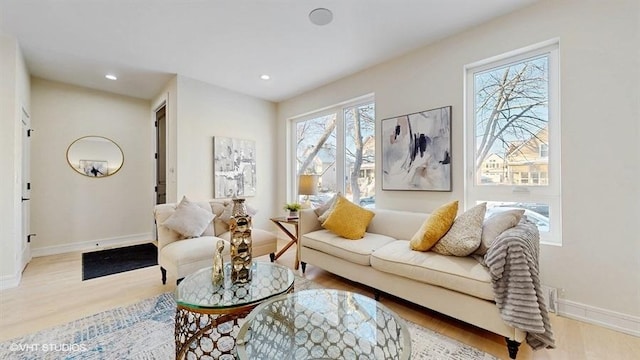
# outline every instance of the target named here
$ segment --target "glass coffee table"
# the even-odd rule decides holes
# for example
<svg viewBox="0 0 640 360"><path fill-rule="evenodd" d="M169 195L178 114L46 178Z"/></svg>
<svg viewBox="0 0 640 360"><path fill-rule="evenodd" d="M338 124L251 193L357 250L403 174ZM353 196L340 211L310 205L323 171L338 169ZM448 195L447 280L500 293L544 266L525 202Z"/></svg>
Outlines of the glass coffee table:
<svg viewBox="0 0 640 360"><path fill-rule="evenodd" d="M294 359L298 360L315 359L395 359L402 360L409 359L411 354L411 339L406 323L392 311L380 303L366 296L344 291L324 289L302 291L275 298L260 304L247 317L237 336L237 353L239 359L277 359L281 360Z"/></svg>
<svg viewBox="0 0 640 360"><path fill-rule="evenodd" d="M267 262L253 262L252 267L252 281L242 284L233 284L230 279L231 263L224 263L224 283L215 287L212 282L212 267L200 270L184 278L175 291L177 305L175 329L176 359L206 358L223 359L235 359L236 349L236 337L243 319L259 304L268 299L293 291L294 275L290 268Z"/></svg>

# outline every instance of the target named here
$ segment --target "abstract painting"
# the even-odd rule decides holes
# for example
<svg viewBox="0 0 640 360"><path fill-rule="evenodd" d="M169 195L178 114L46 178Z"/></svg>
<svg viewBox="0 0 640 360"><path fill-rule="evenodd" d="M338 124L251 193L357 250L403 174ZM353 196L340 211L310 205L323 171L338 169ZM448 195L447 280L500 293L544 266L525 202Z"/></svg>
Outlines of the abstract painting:
<svg viewBox="0 0 640 360"><path fill-rule="evenodd" d="M439 108L382 120L382 190L389 190L451 191L451 106Z"/></svg>
<svg viewBox="0 0 640 360"><path fill-rule="evenodd" d="M256 162L255 141L223 137L213 137L214 147L213 151L214 163L214 198L230 198L236 196L255 196L256 192Z"/></svg>

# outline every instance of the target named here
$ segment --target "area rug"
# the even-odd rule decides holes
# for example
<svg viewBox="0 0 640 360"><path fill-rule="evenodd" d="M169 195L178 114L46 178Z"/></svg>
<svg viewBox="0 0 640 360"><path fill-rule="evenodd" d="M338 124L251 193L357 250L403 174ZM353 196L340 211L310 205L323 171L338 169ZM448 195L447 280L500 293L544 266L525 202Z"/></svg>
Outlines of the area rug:
<svg viewBox="0 0 640 360"><path fill-rule="evenodd" d="M0 359L24 360L29 359L67 359L71 360L118 359L175 359L174 336L174 320L176 304L171 293L165 293L132 305L103 312L59 326L5 342L0 344ZM410 322L407 322L412 337L412 359L427 360L461 360L472 359L497 360L493 356ZM313 282L297 276L295 286L296 291L320 287Z"/></svg>
<svg viewBox="0 0 640 360"><path fill-rule="evenodd" d="M90 252L82 254L82 266L83 280L86 280L151 266L157 265L157 248L152 242L143 244L105 250Z"/></svg>

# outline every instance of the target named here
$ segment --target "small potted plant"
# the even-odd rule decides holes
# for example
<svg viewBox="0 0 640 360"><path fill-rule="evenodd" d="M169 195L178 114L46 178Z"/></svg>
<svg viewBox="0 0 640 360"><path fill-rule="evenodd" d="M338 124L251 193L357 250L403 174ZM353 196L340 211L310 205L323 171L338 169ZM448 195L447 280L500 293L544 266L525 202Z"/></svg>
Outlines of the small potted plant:
<svg viewBox="0 0 640 360"><path fill-rule="evenodd" d="M285 204L284 209L289 211L288 219L289 218L298 218L298 212L301 208L303 206L299 203L295 202L291 203L289 203Z"/></svg>

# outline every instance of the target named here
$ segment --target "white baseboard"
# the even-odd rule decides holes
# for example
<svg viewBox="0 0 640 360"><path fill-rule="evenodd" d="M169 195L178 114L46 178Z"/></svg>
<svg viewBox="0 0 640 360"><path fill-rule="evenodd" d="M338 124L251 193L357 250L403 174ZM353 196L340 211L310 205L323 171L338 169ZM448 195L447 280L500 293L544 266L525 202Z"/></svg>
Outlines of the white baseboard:
<svg viewBox="0 0 640 360"><path fill-rule="evenodd" d="M143 233L141 234L137 234L118 237L94 240L82 242L38 248L32 248L31 253L32 257L36 257L80 251L99 250L108 248L139 244L153 241L153 233Z"/></svg>
<svg viewBox="0 0 640 360"><path fill-rule="evenodd" d="M5 275L0 277L0 290L3 290L16 287L20 284L21 278L21 273L10 275Z"/></svg>
<svg viewBox="0 0 640 360"><path fill-rule="evenodd" d="M640 338L640 317L629 315L584 304L562 299L558 299L558 315L593 324L621 332L635 336Z"/></svg>

